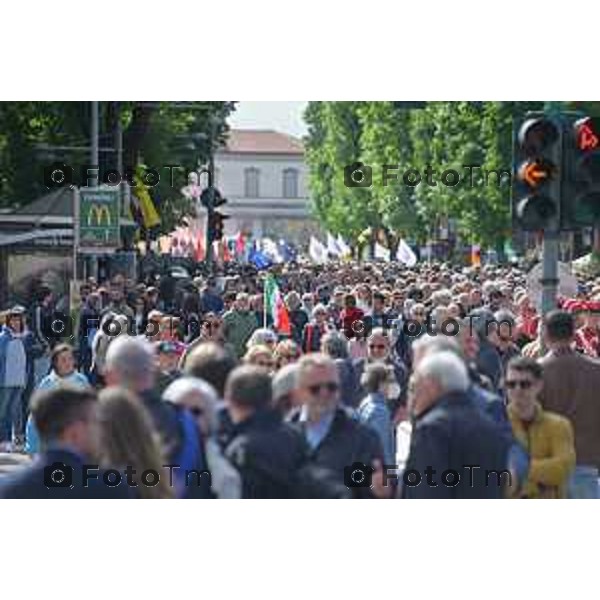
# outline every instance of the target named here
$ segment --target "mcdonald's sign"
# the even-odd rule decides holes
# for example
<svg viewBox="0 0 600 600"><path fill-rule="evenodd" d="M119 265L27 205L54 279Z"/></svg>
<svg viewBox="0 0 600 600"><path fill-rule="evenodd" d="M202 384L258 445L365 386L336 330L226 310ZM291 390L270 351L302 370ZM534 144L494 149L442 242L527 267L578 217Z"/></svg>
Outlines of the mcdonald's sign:
<svg viewBox="0 0 600 600"><path fill-rule="evenodd" d="M121 246L120 223L120 197L118 189L96 188L83 188L75 191L75 213L76 241L80 252L108 251L113 250Z"/></svg>
<svg viewBox="0 0 600 600"><path fill-rule="evenodd" d="M89 209L87 217L87 223L88 227L102 227L104 221L106 226L110 227L111 223L111 216L110 211L107 205L92 204Z"/></svg>

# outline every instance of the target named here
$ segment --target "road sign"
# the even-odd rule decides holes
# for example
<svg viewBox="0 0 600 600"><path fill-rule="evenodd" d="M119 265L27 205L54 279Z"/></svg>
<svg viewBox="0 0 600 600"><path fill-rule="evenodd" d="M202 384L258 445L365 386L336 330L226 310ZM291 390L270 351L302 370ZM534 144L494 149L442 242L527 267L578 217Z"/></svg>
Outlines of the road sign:
<svg viewBox="0 0 600 600"><path fill-rule="evenodd" d="M104 253L112 252L121 246L120 223L120 194L118 189L104 188L82 188L75 191L75 202L74 219L76 247L78 252Z"/></svg>
<svg viewBox="0 0 600 600"><path fill-rule="evenodd" d="M565 263L558 263L558 287L557 294L566 297L572 297L576 295L578 287L577 279L572 273L570 267ZM536 303L538 310L541 306L543 283L542 284L543 266L540 262L528 272L526 285L529 297Z"/></svg>

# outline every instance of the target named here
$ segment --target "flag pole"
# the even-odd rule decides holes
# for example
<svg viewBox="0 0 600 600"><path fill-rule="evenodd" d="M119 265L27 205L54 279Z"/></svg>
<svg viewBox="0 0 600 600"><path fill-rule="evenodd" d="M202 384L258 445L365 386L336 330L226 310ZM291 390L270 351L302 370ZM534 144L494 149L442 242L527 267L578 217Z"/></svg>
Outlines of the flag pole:
<svg viewBox="0 0 600 600"><path fill-rule="evenodd" d="M268 280L269 276L268 273L265 282L263 294L263 328L267 329L267 292Z"/></svg>

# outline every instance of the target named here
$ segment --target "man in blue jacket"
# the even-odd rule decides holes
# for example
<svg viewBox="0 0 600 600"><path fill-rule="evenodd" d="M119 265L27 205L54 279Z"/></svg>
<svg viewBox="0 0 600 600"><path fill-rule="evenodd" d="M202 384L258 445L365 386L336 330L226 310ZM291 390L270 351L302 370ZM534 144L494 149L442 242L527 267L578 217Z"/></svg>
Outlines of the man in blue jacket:
<svg viewBox="0 0 600 600"><path fill-rule="evenodd" d="M31 465L20 470L0 484L0 498L24 499L71 498L77 499L92 498L100 499L109 498L130 498L129 491L126 485L111 486L105 481L104 472L90 469L91 478L86 477L85 465L93 465L94 461L89 458L94 452L93 443L94 437L91 433L96 397L92 390L71 388L66 386L40 392L32 398L32 415L40 437L42 451Z"/></svg>
<svg viewBox="0 0 600 600"><path fill-rule="evenodd" d="M24 432L23 412L22 407L24 392L26 388L32 371L33 345L34 339L32 333L25 327L25 309L17 306L9 310L6 319L6 324L0 332L0 451L8 451L12 450L13 435L16 446L21 445Z"/></svg>

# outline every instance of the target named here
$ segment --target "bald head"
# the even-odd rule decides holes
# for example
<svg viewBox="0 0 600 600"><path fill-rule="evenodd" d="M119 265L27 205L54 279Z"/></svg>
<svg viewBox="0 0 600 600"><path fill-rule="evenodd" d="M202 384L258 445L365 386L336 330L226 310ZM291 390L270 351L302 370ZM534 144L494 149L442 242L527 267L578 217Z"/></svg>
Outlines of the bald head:
<svg viewBox="0 0 600 600"><path fill-rule="evenodd" d="M107 350L105 368L105 377L108 385L118 385L136 392L142 392L153 387L155 380L156 362L154 346L143 337L118 337L111 342Z"/></svg>

